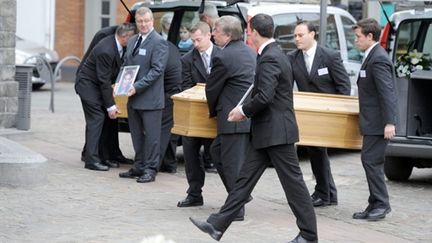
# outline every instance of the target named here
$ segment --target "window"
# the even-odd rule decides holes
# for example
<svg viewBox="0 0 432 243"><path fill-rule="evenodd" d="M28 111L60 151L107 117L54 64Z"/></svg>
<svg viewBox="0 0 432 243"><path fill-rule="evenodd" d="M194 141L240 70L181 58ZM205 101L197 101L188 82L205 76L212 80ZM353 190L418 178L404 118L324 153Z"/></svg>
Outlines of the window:
<svg viewBox="0 0 432 243"><path fill-rule="evenodd" d="M109 0L106 0L101 2L101 28L107 27L110 26L110 10L111 4Z"/></svg>
<svg viewBox="0 0 432 243"><path fill-rule="evenodd" d="M353 27L355 23L350 19L344 16L341 16L342 23L344 31L346 41L348 56L348 60L356 61L357 62L361 62L362 58L360 51L356 48L355 43L355 33L352 28Z"/></svg>
<svg viewBox="0 0 432 243"><path fill-rule="evenodd" d="M421 23L421 19L420 21L406 21L401 23L399 27L399 30L396 37L396 57L395 61L399 56L406 54L406 53L415 49L416 39L418 35L419 29Z"/></svg>
<svg viewBox="0 0 432 243"><path fill-rule="evenodd" d="M190 31L193 25L197 23L199 21L199 17L197 12L195 11L186 11L183 16L181 22L179 30L178 43L177 45L180 50L180 51L185 52L193 48L193 44L191 39L190 36Z"/></svg>

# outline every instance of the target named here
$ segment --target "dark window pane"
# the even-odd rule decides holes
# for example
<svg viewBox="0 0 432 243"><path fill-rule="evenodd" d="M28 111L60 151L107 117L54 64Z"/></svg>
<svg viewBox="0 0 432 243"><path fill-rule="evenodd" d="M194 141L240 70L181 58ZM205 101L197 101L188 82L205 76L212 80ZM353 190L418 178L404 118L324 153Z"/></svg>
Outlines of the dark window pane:
<svg viewBox="0 0 432 243"><path fill-rule="evenodd" d="M110 13L110 2L108 1L102 1L102 15L109 15Z"/></svg>
<svg viewBox="0 0 432 243"><path fill-rule="evenodd" d="M108 18L102 18L101 21L101 28L107 27L110 26L110 19Z"/></svg>

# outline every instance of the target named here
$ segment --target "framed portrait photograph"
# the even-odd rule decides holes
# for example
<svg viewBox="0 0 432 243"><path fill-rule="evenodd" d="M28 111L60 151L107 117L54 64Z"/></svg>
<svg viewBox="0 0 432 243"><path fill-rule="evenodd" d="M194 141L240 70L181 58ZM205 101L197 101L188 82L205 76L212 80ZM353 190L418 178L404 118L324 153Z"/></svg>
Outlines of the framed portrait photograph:
<svg viewBox="0 0 432 243"><path fill-rule="evenodd" d="M129 66L124 66L119 73L117 79L114 89L114 95L117 96L127 96L128 91L133 84L135 80L139 70L140 66L138 65L133 65Z"/></svg>

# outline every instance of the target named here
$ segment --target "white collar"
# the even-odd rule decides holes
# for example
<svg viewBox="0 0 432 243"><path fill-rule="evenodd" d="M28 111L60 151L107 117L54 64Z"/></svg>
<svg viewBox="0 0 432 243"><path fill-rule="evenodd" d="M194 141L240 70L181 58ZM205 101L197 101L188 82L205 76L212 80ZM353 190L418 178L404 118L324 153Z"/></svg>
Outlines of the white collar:
<svg viewBox="0 0 432 243"><path fill-rule="evenodd" d="M258 50L258 53L260 56L265 47L271 43L275 42L275 39L273 38L271 38L265 42L260 46Z"/></svg>
<svg viewBox="0 0 432 243"><path fill-rule="evenodd" d="M208 56L209 58L211 56L213 49L213 44L211 43L210 47L206 50L205 51L200 53L202 55L204 53L206 53Z"/></svg>
<svg viewBox="0 0 432 243"><path fill-rule="evenodd" d="M116 35L115 34L115 39L118 52L121 53L123 51L123 47L119 42Z"/></svg>
<svg viewBox="0 0 432 243"><path fill-rule="evenodd" d="M310 49L306 51L303 51L303 54L307 54L308 57L313 60L314 57L317 49L317 43L315 40L314 43Z"/></svg>
<svg viewBox="0 0 432 243"><path fill-rule="evenodd" d="M371 51L375 46L379 44L379 42L376 42L368 48L365 52L363 59L364 60L366 60L367 57Z"/></svg>

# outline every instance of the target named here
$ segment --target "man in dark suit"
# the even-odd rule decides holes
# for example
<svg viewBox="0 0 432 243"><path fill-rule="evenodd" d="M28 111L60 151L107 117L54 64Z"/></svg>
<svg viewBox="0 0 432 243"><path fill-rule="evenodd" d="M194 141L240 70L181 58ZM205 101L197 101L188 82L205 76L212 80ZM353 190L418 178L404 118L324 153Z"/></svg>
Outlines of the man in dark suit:
<svg viewBox="0 0 432 243"><path fill-rule="evenodd" d="M209 109L210 117L216 117L217 123L217 135L211 146L211 157L222 180L227 191L231 191L237 179L240 168L245 159L245 154L249 141L250 121L246 120L238 123L227 122L228 114L238 103L247 90L253 82L256 63L256 55L253 50L244 43L242 39L243 32L240 20L232 16L223 16L216 21L212 34L216 44L223 49L212 58L212 65L205 89ZM244 216L244 210L241 210L236 220L243 220Z"/></svg>
<svg viewBox="0 0 432 243"><path fill-rule="evenodd" d="M126 158L123 154L120 149L118 131L118 123L117 119L111 119L107 117L104 122L104 126L99 145L99 153L103 163L108 165L111 167L119 167L119 164L133 164L133 160ZM77 82L78 78L78 74L94 47L104 38L108 36L113 36L118 26L117 25L103 28L97 32L94 36L77 69ZM83 162L85 159L85 155L86 145L84 145L81 155ZM121 52L121 56L125 54L126 46L124 46ZM130 26L130 28L135 28L135 24L128 24L124 23ZM114 84L115 79L111 80Z"/></svg>
<svg viewBox="0 0 432 243"><path fill-rule="evenodd" d="M317 242L317 230L315 213L299 164L294 145L299 139L298 129L294 112L292 87L293 83L292 74L292 69L287 57L279 48L272 37L274 28L271 16L263 14L257 14L249 21L251 30L248 35L255 46L259 46L255 79L250 101L247 101L244 105L235 107L229 114L229 121L237 123L251 117L251 137L252 145L248 147L246 162L242 166L238 179L219 212L209 216L205 222L190 218L193 223L201 230L209 234L214 240L219 240L247 201L249 196L259 179L271 162L274 166L285 193L289 205L295 216L300 232L292 242Z"/></svg>
<svg viewBox="0 0 432 243"><path fill-rule="evenodd" d="M199 22L191 28L191 38L195 47L181 58L183 68L182 73L183 83L182 85L183 89L188 89L194 86L198 83L206 83L210 70L212 66L211 59L220 52L219 48L213 45L210 39L211 37L210 28L208 24L204 22ZM188 195L184 200L178 202L177 207L184 207L199 206L203 205L202 188L204 186L205 176L205 170L204 165L200 159L200 149L202 145L207 145L211 144L212 140L207 138L189 137L182 137L183 150L185 162L185 169L189 187L187 191Z"/></svg>
<svg viewBox="0 0 432 243"><path fill-rule="evenodd" d="M85 168L96 170L108 170L107 166L102 163L104 162L100 157L100 153L99 149L102 134L108 133L111 131L102 131L108 129L104 125L106 118L115 119L118 112L112 95L113 91L111 86L117 76L121 63L121 52L126 45L128 40L134 33L134 26L127 24L123 24L118 27L115 35L108 36L101 40L92 50L79 71L75 85L75 89L81 99L86 121L86 137L85 154L84 158L85 162ZM108 166L113 166L109 163Z"/></svg>
<svg viewBox="0 0 432 243"><path fill-rule="evenodd" d="M177 166L176 153L178 135L171 134L171 130L173 126L173 103L171 96L180 92L181 90L182 76L181 78L182 70L181 56L177 47L171 42L167 41L169 51L169 55L164 74L164 91L165 107L162 114L161 138L160 142L161 146L160 153L160 159L161 157L159 172L176 173Z"/></svg>
<svg viewBox="0 0 432 243"><path fill-rule="evenodd" d="M127 103L129 125L133 144L135 152L135 160L134 165L129 171L118 174L123 178L137 178L137 183L146 183L154 181L159 168L160 158L160 143L162 116L162 112L165 106L164 83L164 73L168 57L168 44L154 29L153 25L154 21L152 11L146 7L142 7L136 10L135 17L137 27L139 34L134 36L129 40L124 65L139 65L140 67L137 77L133 85L128 92L128 105Z"/></svg>
<svg viewBox="0 0 432 243"><path fill-rule="evenodd" d="M339 53L334 50L317 45L315 37L317 31L315 26L311 23L306 21L299 21L294 31L295 42L298 49L288 54L292 65L296 67L293 70L294 79L297 84L299 91L348 95L350 94L350 80L341 60ZM329 158L325 147L319 147L307 146L307 150L310 157L312 171L316 179L315 191L311 194L313 205L316 207L331 205L337 205L337 192L331 171Z"/></svg>
<svg viewBox="0 0 432 243"><path fill-rule="evenodd" d="M365 171L369 189L368 205L364 211L352 214L354 219L364 219L374 221L382 219L391 211L388 192L385 184L384 171L385 150L389 139L395 136L395 127L397 120L397 102L395 86L395 74L392 62L387 53L379 44L379 40L381 29L377 21L373 19L362 19L354 27L356 38L355 42L358 48L366 53L365 54L357 82L359 95L359 119L360 131L363 136L363 143L361 153L362 164Z"/></svg>

